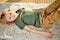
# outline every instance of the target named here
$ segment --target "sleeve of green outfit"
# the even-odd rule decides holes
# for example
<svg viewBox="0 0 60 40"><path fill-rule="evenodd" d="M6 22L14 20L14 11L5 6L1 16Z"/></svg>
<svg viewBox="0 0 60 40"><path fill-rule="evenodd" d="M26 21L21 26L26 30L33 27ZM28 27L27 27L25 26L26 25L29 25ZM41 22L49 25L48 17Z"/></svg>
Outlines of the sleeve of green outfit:
<svg viewBox="0 0 60 40"><path fill-rule="evenodd" d="M21 19L19 19L15 21L15 24L21 29L23 29L25 25Z"/></svg>
<svg viewBox="0 0 60 40"><path fill-rule="evenodd" d="M22 10L20 9L15 12L19 14L18 18L14 21L17 26L21 29L23 29L25 25L23 22L23 20L24 19L20 18L20 14Z"/></svg>

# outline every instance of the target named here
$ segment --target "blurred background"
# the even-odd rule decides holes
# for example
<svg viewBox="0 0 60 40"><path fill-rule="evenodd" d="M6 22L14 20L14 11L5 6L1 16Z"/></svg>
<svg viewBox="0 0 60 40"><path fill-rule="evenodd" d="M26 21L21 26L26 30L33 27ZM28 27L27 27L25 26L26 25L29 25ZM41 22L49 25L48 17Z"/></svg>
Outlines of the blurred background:
<svg viewBox="0 0 60 40"><path fill-rule="evenodd" d="M20 2L25 3L51 3L56 0L0 0L0 2L18 2L22 3Z"/></svg>

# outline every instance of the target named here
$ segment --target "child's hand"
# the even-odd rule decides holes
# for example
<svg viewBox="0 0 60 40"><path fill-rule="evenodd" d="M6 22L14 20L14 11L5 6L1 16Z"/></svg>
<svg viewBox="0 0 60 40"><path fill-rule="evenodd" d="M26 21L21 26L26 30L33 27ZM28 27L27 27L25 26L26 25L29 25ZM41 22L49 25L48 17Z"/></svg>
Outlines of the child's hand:
<svg viewBox="0 0 60 40"><path fill-rule="evenodd" d="M52 33L51 32L47 32L43 34L45 35L43 36L45 36L49 38L53 37L52 36Z"/></svg>

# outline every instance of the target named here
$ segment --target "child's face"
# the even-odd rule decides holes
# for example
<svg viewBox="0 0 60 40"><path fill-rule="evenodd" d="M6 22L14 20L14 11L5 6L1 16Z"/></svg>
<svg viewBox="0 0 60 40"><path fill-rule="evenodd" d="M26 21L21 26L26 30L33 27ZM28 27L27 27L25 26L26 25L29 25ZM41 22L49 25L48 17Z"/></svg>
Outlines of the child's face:
<svg viewBox="0 0 60 40"><path fill-rule="evenodd" d="M14 21L17 17L18 15L15 11L9 10L11 11L7 11L5 16L7 21L10 22Z"/></svg>

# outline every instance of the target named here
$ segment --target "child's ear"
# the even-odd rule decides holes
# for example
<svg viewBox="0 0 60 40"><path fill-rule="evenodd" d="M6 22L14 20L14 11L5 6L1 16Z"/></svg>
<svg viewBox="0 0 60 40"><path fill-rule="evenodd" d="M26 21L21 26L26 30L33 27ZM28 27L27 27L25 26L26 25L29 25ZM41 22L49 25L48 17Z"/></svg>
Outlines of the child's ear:
<svg viewBox="0 0 60 40"><path fill-rule="evenodd" d="M0 11L0 16L1 18L2 11Z"/></svg>
<svg viewBox="0 0 60 40"><path fill-rule="evenodd" d="M0 16L0 20L1 19L5 17L5 13L7 12L3 11L2 11Z"/></svg>
<svg viewBox="0 0 60 40"><path fill-rule="evenodd" d="M3 14L2 12L0 19L4 18L5 16L4 12Z"/></svg>

